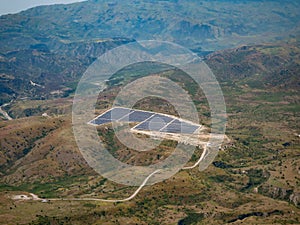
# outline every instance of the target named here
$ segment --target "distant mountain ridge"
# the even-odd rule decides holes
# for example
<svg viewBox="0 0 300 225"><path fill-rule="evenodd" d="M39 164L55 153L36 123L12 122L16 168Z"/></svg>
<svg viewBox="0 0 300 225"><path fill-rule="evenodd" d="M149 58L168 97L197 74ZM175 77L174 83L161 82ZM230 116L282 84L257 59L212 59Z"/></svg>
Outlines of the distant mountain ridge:
<svg viewBox="0 0 300 225"><path fill-rule="evenodd" d="M134 0L122 1L95 0L65 5L39 6L17 14L0 16L0 23L1 38L0 51L4 52L26 48L31 45L41 43L47 44L50 49L53 44L61 42L85 41L96 38L107 38L120 37L140 40L147 39L156 39L176 42L190 48L201 48L205 50L213 50L236 46L242 43L254 42L258 43L263 40L268 40L281 37L299 31L300 12L300 1L284 0L275 1L269 0L242 1L230 0L188 0L152 1L148 0L138 1Z"/></svg>
<svg viewBox="0 0 300 225"><path fill-rule="evenodd" d="M300 2L288 0L284 1L258 0L254 1L216 0L209 1L205 0L198 1L194 0L150 1L151 0L137 1L133 0L123 1L95 0L65 5L40 6L12 15L0 16L0 105L14 98L20 98L43 99L56 96L62 97L73 91L79 78L88 66L98 57L106 51L122 44L143 39L152 39L175 42L191 49L201 55L208 50L222 49L250 42L259 42L276 38L280 39L290 34L295 36L300 29L298 25L300 21ZM40 85L32 89L32 82Z"/></svg>

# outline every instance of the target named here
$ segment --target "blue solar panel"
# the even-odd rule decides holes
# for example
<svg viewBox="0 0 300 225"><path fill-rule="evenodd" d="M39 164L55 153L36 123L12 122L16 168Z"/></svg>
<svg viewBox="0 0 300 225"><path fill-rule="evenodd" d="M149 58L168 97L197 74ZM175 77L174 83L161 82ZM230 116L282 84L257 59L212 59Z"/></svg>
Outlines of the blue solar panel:
<svg viewBox="0 0 300 225"><path fill-rule="evenodd" d="M158 114L155 115L147 120L148 121L158 122L167 124L168 123L172 121L174 119L172 118L164 115Z"/></svg>
<svg viewBox="0 0 300 225"><path fill-rule="evenodd" d="M114 108L110 110L105 113L98 118L107 119L109 119L113 121L115 121L123 117L131 112L131 110L126 108Z"/></svg>
<svg viewBox="0 0 300 225"><path fill-rule="evenodd" d="M136 111L132 110L132 111L133 112L128 115L120 119L119 121L138 122L141 122L147 119L155 113L140 111Z"/></svg>
<svg viewBox="0 0 300 225"><path fill-rule="evenodd" d="M158 131L163 128L166 124L165 123L155 122L147 121L145 122L144 122L136 126L134 129L141 130L157 131Z"/></svg>
<svg viewBox="0 0 300 225"><path fill-rule="evenodd" d="M167 126L161 130L161 132L174 133L180 133L191 134L195 132L199 127L200 126L190 124L182 121L176 120L175 120Z"/></svg>
<svg viewBox="0 0 300 225"><path fill-rule="evenodd" d="M90 122L91 123L97 125L103 125L109 123L111 123L111 120L104 119L98 118L95 119Z"/></svg>
<svg viewBox="0 0 300 225"><path fill-rule="evenodd" d="M99 116L90 122L90 123L100 125L108 123L115 121L116 121L121 118L125 116L131 112L131 110L126 108L118 108L118 107L110 110Z"/></svg>

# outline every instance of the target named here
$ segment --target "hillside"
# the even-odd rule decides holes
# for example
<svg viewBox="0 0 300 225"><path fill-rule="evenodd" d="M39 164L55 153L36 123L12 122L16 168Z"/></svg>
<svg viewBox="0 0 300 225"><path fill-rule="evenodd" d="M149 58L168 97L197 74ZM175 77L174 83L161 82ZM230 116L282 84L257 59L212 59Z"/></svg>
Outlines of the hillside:
<svg viewBox="0 0 300 225"><path fill-rule="evenodd" d="M126 1L90 0L90 1L66 5L40 6L15 15L9 15L1 16L1 52L23 49L35 44L44 43L51 49L55 49L62 42L71 42L81 40L99 39L117 37L125 37L139 40L150 39L158 39L175 42L190 48L200 48L211 50L238 45L240 43L260 41L266 38L279 38L285 35L294 34L299 29L298 25L300 18L298 1L286 0L257 0L253 1L249 0L238 1L234 0L216 0L210 1L204 0L198 1L176 0L162 1L158 0L152 1L148 0L140 1L130 0Z"/></svg>
<svg viewBox="0 0 300 225"><path fill-rule="evenodd" d="M106 51L119 45L137 40L151 39L175 42L195 51L200 55L205 55L209 52L250 43L261 43L265 41L278 40L299 35L300 7L299 1L287 0L276 1L272 0L239 1L233 0L214 0L190 1L186 0L154 1L147 0L141 1L130 0L124 1L92 0L83 2L65 5L42 6L30 9L17 14L0 16L0 105L15 99L46 99L60 97L65 97L73 93L77 82L87 67L98 57Z"/></svg>
<svg viewBox="0 0 300 225"><path fill-rule="evenodd" d="M108 40L98 41L83 42L68 44L61 43L57 51L52 51L44 44L31 45L28 49L24 49L3 54L0 57L0 103L8 102L13 99L34 99L38 100L61 97L65 97L74 92L77 83L81 76L87 68L95 59L106 51L122 44L126 44L132 40L122 39L117 38Z"/></svg>
<svg viewBox="0 0 300 225"><path fill-rule="evenodd" d="M72 224L81 224L87 220L92 224L220 224L296 224L300 221L299 198L299 167L300 163L299 152L300 147L299 130L299 65L300 45L298 40L291 40L284 42L260 45L251 45L215 52L205 57L205 61L213 70L223 90L226 102L228 117L227 135L233 142L229 145L225 146L213 163L205 172L199 172L197 168L180 172L164 182L144 188L131 202L115 204L111 203L59 201L51 202L47 204L29 201L14 201L9 198L11 194L32 192L42 197L61 197L80 196L104 198L123 198L129 196L136 189L116 184L105 179L93 172L83 160L72 137L70 116L71 98L63 98L45 101L39 100L23 100L14 102L8 108L9 113L15 117L23 117L30 111L30 117L0 122L1 144L1 200L4 204L0 205L0 221L4 224L8 221L17 221L21 223L45 224L46 222ZM100 138L106 141L113 154L121 160L133 164L147 164L152 156L154 160L161 160L172 151L173 142L166 141L153 155L145 153L129 159L126 154L126 149L115 139L113 131L109 127L99 131ZM125 83L115 83L100 96L98 110L102 110L111 104L111 100ZM202 92L198 90L191 93L199 109L199 118L204 122L210 122ZM139 107L149 108L159 111L172 113L173 108L166 108L166 103L148 100L138 103ZM189 87L191 81L176 70L169 70L159 74L175 79L182 86ZM195 163L199 152L190 160ZM39 116L45 112L52 118ZM130 71L124 71L123 76L131 75ZM161 158L155 158L158 153Z"/></svg>

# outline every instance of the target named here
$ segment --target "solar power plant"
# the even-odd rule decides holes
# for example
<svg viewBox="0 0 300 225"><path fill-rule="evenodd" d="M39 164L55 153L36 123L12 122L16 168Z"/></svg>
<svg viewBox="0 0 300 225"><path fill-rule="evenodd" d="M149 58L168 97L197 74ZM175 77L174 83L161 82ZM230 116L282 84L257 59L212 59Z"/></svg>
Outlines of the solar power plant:
<svg viewBox="0 0 300 225"><path fill-rule="evenodd" d="M126 108L116 107L111 109L100 115L91 121L90 120L90 124L101 125L113 122L139 122L133 129L138 130L153 131L157 131L167 133L178 133L193 134L201 126L199 125L185 122L167 115L147 111L137 110Z"/></svg>

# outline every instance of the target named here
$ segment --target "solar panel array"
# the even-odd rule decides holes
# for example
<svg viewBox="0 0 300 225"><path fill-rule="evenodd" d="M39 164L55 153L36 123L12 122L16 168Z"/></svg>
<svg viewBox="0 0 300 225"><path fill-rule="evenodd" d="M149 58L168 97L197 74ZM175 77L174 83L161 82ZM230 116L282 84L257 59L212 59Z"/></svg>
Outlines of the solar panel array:
<svg viewBox="0 0 300 225"><path fill-rule="evenodd" d="M167 133L178 133L193 134L201 126L196 124L183 121L167 115L146 111L125 108L119 107L115 107L105 112L97 117L88 123L95 125L102 125L114 122L135 122L140 123L132 128L136 130L157 131Z"/></svg>

